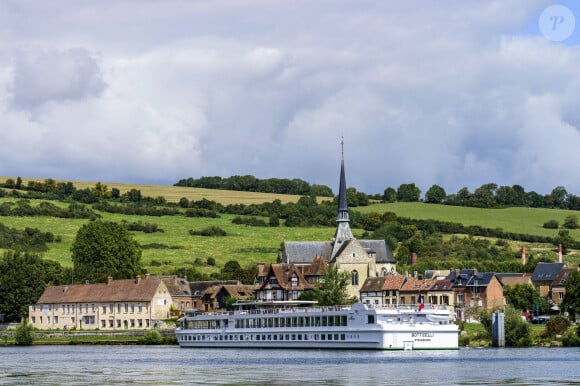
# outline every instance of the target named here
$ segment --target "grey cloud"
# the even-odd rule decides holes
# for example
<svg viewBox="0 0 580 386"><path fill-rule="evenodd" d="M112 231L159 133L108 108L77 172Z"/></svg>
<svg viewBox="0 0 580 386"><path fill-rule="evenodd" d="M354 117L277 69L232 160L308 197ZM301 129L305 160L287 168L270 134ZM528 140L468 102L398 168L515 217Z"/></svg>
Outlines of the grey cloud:
<svg viewBox="0 0 580 386"><path fill-rule="evenodd" d="M100 95L105 87L99 62L88 50L81 48L72 48L67 50L45 49L37 49L19 50L15 52L13 69L14 77L11 89L13 105L25 109L33 109L47 102L58 102L83 99Z"/></svg>

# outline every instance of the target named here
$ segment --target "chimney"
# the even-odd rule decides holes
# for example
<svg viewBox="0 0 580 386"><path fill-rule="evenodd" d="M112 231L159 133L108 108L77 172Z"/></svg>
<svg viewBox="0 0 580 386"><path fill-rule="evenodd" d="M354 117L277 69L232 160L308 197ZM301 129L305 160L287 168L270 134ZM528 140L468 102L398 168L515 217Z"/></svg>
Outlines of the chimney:
<svg viewBox="0 0 580 386"><path fill-rule="evenodd" d="M107 279L107 285L110 285L111 284L113 280L112 276L108 276Z"/></svg>
<svg viewBox="0 0 580 386"><path fill-rule="evenodd" d="M412 266L416 265L417 261L417 256L416 252L413 252L411 256L411 264Z"/></svg>
<svg viewBox="0 0 580 386"><path fill-rule="evenodd" d="M262 262L258 262L257 265L258 271L258 275L262 274L265 268L265 264Z"/></svg>
<svg viewBox="0 0 580 386"><path fill-rule="evenodd" d="M150 274L148 273L145 274L145 279L149 279L150 278ZM187 279L187 277L185 276L186 281Z"/></svg>
<svg viewBox="0 0 580 386"><path fill-rule="evenodd" d="M135 282L136 284L140 284L141 280L141 276L139 275L136 276L136 280Z"/></svg>
<svg viewBox="0 0 580 386"><path fill-rule="evenodd" d="M521 261L522 265L525 265L526 263L526 248L527 247L523 246L521 248Z"/></svg>
<svg viewBox="0 0 580 386"><path fill-rule="evenodd" d="M562 259L563 251L562 244L559 244L558 247L558 262L561 263L562 263Z"/></svg>

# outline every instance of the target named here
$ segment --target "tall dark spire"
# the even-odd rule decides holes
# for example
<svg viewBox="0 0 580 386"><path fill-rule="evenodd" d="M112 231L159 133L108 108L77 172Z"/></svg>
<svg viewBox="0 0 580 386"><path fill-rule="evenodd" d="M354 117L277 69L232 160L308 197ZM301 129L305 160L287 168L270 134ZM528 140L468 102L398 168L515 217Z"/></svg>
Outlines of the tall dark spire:
<svg viewBox="0 0 580 386"><path fill-rule="evenodd" d="M337 227L334 239L333 240L334 243L331 258L332 259L337 255L344 242L354 238L349 223L349 214L347 200L347 194L344 161L344 142L341 137L341 165L339 189L338 204Z"/></svg>

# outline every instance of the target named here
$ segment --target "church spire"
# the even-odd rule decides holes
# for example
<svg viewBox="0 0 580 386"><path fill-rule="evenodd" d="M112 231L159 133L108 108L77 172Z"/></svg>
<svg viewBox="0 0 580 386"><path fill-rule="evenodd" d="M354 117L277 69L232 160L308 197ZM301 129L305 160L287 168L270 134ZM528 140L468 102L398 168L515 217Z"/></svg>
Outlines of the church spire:
<svg viewBox="0 0 580 386"><path fill-rule="evenodd" d="M350 226L349 214L347 200L346 181L344 163L344 142L341 137L341 165L339 189L338 204L337 227L334 239L333 238L334 243L331 258L332 259L337 255L342 246L345 241L354 239Z"/></svg>

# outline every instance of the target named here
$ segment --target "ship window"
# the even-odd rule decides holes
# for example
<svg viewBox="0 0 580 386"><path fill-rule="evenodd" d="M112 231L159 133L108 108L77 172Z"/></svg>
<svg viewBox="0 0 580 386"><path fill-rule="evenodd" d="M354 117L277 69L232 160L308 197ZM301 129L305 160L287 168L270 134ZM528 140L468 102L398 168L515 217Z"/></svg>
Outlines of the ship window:
<svg viewBox="0 0 580 386"><path fill-rule="evenodd" d="M334 334L334 340L339 340L339 334Z"/></svg>
<svg viewBox="0 0 580 386"><path fill-rule="evenodd" d="M345 339L345 334L341 334L340 338L342 338L340 339L344 341Z"/></svg>
<svg viewBox="0 0 580 386"><path fill-rule="evenodd" d="M375 320L374 315L368 315L368 319L367 323L370 324L374 324L375 322Z"/></svg>
<svg viewBox="0 0 580 386"><path fill-rule="evenodd" d="M325 334L321 334L321 340L325 341L324 340L326 339L326 335Z"/></svg>

